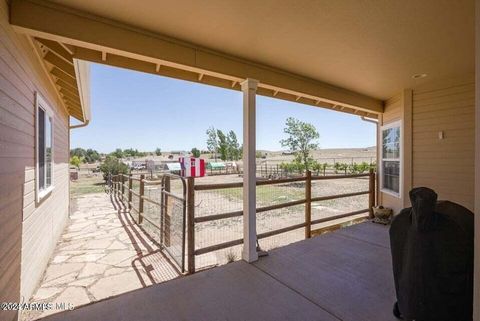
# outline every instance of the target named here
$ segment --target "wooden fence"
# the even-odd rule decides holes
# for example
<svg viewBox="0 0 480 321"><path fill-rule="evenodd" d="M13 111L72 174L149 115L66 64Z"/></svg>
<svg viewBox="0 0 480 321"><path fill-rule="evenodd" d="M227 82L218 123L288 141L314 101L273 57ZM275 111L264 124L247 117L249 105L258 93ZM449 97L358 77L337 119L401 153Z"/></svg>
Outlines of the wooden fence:
<svg viewBox="0 0 480 321"><path fill-rule="evenodd" d="M261 239L302 228L305 228L305 238L311 238L311 226L313 225L360 214L367 213L369 217L373 217L373 207L375 203L375 174L373 169L370 169L369 173L363 174L324 176L312 176L311 172L307 171L305 176L299 177L259 181L255 182L257 186L270 185L297 182L305 182L305 197L300 200L291 201L278 204L261 207L256 209L257 214L263 212L305 204L305 218L304 222L290 226L258 234L257 239ZM195 184L195 178L188 178L187 185L187 247L188 273L195 273L195 256L239 245L243 243L243 239L238 239L217 244L197 249L195 247L195 225L207 222L224 219L238 217L243 215L243 210L198 217L195 216L195 191L206 191L235 188L240 188L244 186L242 182L235 183L213 184ZM369 194L368 207L355 211L320 219L312 220L312 213L311 208L312 202L323 201L356 196ZM332 195L326 196L312 197L312 181L336 179L355 178L361 177L369 177L369 188L365 191Z"/></svg>
<svg viewBox="0 0 480 321"><path fill-rule="evenodd" d="M303 199L286 202L257 208L255 212L259 213L305 204L305 217L304 222L286 227L258 234L257 239L261 239L302 228L305 228L305 238L310 238L312 226L321 223L365 213L371 218L373 217L373 207L375 203L375 171L371 168L368 174L313 176L309 170L304 176L299 177L265 180L258 180L255 185L259 186L300 182L305 182L305 195ZM188 273L195 273L195 256L243 244L243 238L195 249L195 225L218 220L243 216L243 210L205 216L195 217L195 191L208 191L243 187L243 183L205 184L195 184L195 178L187 178L184 202L186 209L186 234L186 250ZM137 223L141 224L144 219L160 230L164 228L144 215L144 202L149 202L159 206L161 211L162 204L145 196L145 185L161 184L161 180L150 181L145 179L144 173L138 179L131 174L127 175L110 176L108 183L112 193L116 193L127 205L129 210L137 213L139 218ZM312 202L323 201L369 194L367 207L359 210L318 219L312 220ZM364 191L316 197L312 197L312 181L352 178L369 177L369 189ZM138 209L132 201L132 196L138 197L139 202ZM139 182L138 194L133 187L133 182Z"/></svg>
<svg viewBox="0 0 480 321"><path fill-rule="evenodd" d="M176 175L164 173L162 177L158 179L146 179L144 174L140 174L140 177L136 177L132 174L121 174L109 177L108 183L111 193L114 194L123 202L130 213L135 212L138 216L137 224L142 224L144 220L160 232L159 241L163 249L176 261L183 272L185 270L184 259L185 246L186 210L186 188L184 179ZM181 254L177 253L173 253L174 249L170 249L172 241L171 230L171 222L170 218L173 214L169 205L173 202L178 202L183 210L183 225L182 238L176 242L181 249ZM156 186L160 187L161 199L160 201L150 198L146 194L146 186ZM183 194L175 194L170 191L171 178L179 178L183 186ZM152 204L158 211L158 221L152 220L145 212L145 202ZM133 197L138 198L138 208L133 200ZM133 186L136 181L137 189Z"/></svg>

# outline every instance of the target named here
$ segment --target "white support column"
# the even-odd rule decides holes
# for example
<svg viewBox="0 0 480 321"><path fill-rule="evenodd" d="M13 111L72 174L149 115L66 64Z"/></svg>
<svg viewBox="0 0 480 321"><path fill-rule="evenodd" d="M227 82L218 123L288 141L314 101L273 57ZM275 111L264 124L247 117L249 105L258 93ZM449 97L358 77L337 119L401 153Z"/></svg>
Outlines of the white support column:
<svg viewBox="0 0 480 321"><path fill-rule="evenodd" d="M259 258L256 249L256 164L255 160L256 148L256 93L258 81L253 79L247 79L240 84L243 92L243 226L243 246L242 257L244 261L251 262L255 261Z"/></svg>

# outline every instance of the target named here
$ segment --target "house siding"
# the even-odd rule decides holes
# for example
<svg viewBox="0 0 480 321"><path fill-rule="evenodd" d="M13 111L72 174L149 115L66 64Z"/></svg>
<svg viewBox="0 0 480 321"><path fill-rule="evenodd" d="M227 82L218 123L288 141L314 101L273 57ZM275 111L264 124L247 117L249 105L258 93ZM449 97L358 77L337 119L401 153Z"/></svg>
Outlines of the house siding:
<svg viewBox="0 0 480 321"><path fill-rule="evenodd" d="M475 111L475 84L473 76L453 77L447 80L429 83L415 88L411 91L411 96L407 96L408 90L386 101L384 114L380 118L380 124L386 124L398 120L402 121L404 139L402 147L404 151L403 160L403 173L404 185L402 198L397 198L379 191L379 204L392 208L396 214L404 207L410 206L408 192L411 188L424 186L434 189L438 194L440 199L456 202L472 210L474 206L474 191ZM444 135L444 139L438 139L441 131ZM381 146L379 146L379 158L381 157ZM381 141L379 136L379 145Z"/></svg>
<svg viewBox="0 0 480 321"><path fill-rule="evenodd" d="M68 160L69 156L69 117L58 98L53 87L26 37L15 33L8 22L8 6L5 0L0 0L0 179L2 183L0 187L0 302L18 302L22 296L28 301L41 278L55 245L68 217L69 193ZM35 190L35 92L40 93L50 105L54 112L54 170L53 177L55 187L51 195L38 204L36 203ZM15 312L0 311L0 320L13 320L16 316Z"/></svg>
<svg viewBox="0 0 480 321"><path fill-rule="evenodd" d="M439 198L457 202L473 211L474 204L474 163L475 139L474 135L475 127L475 83L473 76L465 79L460 79L413 90L413 110L412 114L413 134L413 186L426 186L433 189L439 194ZM444 139L439 139L439 134L442 130L444 134Z"/></svg>

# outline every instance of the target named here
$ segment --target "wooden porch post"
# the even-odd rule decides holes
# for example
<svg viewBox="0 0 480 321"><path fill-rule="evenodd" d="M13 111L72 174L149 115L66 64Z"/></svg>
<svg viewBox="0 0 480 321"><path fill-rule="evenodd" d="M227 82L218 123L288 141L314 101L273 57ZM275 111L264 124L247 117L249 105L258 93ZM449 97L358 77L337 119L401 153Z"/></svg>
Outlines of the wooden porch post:
<svg viewBox="0 0 480 321"><path fill-rule="evenodd" d="M311 171L307 169L306 173L306 177L305 196L306 201L305 206L305 224L306 222L305 231L305 238L310 238L311 236Z"/></svg>
<svg viewBox="0 0 480 321"><path fill-rule="evenodd" d="M241 83L243 93L243 182L243 245L242 258L249 263L255 261L259 258L256 250L256 242L257 238L256 231L256 165L255 161L256 145L256 92L259 81L249 78Z"/></svg>
<svg viewBox="0 0 480 321"><path fill-rule="evenodd" d="M191 274L195 273L195 233L194 228L195 206L195 195L194 186L195 182L193 177L188 177L187 180L187 257L188 273Z"/></svg>

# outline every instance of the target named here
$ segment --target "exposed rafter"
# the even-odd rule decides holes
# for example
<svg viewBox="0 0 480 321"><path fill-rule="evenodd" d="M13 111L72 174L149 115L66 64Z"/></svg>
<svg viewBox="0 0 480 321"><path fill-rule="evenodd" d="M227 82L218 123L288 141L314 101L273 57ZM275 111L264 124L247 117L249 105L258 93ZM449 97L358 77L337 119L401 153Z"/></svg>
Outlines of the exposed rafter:
<svg viewBox="0 0 480 321"><path fill-rule="evenodd" d="M73 54L76 49L72 46L66 45L56 41L37 37L31 40L39 49L39 55L47 67L46 70L50 72L51 78L53 82L57 87L58 92L65 105L67 110L70 115L80 120L84 120L85 118L79 93L73 58Z"/></svg>
<svg viewBox="0 0 480 321"><path fill-rule="evenodd" d="M44 56L44 60L49 63L53 66L56 67L67 75L74 79L75 79L75 71L73 65L60 58L56 55L50 51Z"/></svg>
<svg viewBox="0 0 480 321"><path fill-rule="evenodd" d="M34 36L59 42L60 46L69 45L76 58L158 74L176 78L198 82L198 73L209 76L202 79L203 83L232 89L232 81L240 82L247 78L260 79L258 94L272 97L272 89L281 91L280 99L294 100L300 95L302 103L316 105L316 101L321 100L318 106L329 108L334 104L348 107L345 112L359 110L358 115L365 113L383 113L383 101L323 82L317 79L308 78L277 68L232 56L167 36L146 31L135 26L122 24L104 17L99 18L84 12L75 11L61 4L28 0L11 0L10 23L23 32ZM162 72L156 72L156 63L162 63ZM69 20L68 28L57 28ZM43 18L39 19L31 19L32 15ZM108 59L104 56L108 50ZM237 91L239 86L233 86Z"/></svg>

